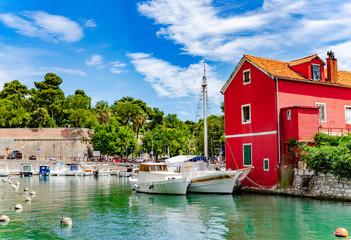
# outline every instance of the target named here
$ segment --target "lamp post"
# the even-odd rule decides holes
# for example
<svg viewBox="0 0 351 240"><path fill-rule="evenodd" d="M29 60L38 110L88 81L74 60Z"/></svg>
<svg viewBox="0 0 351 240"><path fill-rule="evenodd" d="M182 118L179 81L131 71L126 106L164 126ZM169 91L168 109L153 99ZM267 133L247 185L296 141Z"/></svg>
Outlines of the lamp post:
<svg viewBox="0 0 351 240"><path fill-rule="evenodd" d="M151 134L152 136L152 150L151 148L152 161L154 160L154 156L153 145L153 136L156 135L157 135L157 133L153 133Z"/></svg>

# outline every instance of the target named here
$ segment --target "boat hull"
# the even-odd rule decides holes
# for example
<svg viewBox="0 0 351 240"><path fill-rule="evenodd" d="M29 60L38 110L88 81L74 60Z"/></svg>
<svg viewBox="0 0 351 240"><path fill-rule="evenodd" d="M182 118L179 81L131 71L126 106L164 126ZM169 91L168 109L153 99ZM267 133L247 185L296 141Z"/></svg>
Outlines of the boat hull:
<svg viewBox="0 0 351 240"><path fill-rule="evenodd" d="M7 171L0 171L0 177L8 177L9 175Z"/></svg>
<svg viewBox="0 0 351 240"><path fill-rule="evenodd" d="M192 178L189 186L187 190L188 192L197 193L208 193L227 194L231 194L233 191L237 178L237 174L226 174L219 172L218 173L218 174L207 175L199 177Z"/></svg>
<svg viewBox="0 0 351 240"><path fill-rule="evenodd" d="M130 180L130 184L132 185L132 189L134 189L138 192L146 193L159 194L175 194L182 195L186 194L188 185L189 185L190 181L185 178L181 178L183 179L171 179L162 181L150 182L139 182L136 180Z"/></svg>

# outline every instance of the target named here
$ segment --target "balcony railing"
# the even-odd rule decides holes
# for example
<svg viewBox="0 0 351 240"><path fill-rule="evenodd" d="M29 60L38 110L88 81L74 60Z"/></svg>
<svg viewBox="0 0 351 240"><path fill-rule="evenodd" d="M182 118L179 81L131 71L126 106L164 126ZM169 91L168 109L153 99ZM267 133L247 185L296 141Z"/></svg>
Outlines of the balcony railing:
<svg viewBox="0 0 351 240"><path fill-rule="evenodd" d="M336 136L340 136L342 135L351 133L351 128L331 128L319 127L319 133L324 133L330 135Z"/></svg>

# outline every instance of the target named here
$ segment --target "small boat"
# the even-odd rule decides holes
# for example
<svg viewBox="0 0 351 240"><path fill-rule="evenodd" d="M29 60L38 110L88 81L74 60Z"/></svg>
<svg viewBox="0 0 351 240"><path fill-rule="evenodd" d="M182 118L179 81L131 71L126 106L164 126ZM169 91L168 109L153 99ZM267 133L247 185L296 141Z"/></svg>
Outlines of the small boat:
<svg viewBox="0 0 351 240"><path fill-rule="evenodd" d="M57 163L53 163L52 167L50 171L50 175L53 176L62 176L66 173L64 172L68 169L65 166L65 164L61 162Z"/></svg>
<svg viewBox="0 0 351 240"><path fill-rule="evenodd" d="M8 168L6 163L0 163L0 177L8 177L9 175L9 173Z"/></svg>
<svg viewBox="0 0 351 240"><path fill-rule="evenodd" d="M82 171L77 175L81 176L93 176L94 174L94 167L83 162L82 162L80 166L82 167Z"/></svg>
<svg viewBox="0 0 351 240"><path fill-rule="evenodd" d="M130 178L129 182L134 190L138 192L160 194L186 194L187 188L190 182L187 178L182 176L182 174L173 172L169 172L166 164L162 163L141 163L139 169L137 178Z"/></svg>
<svg viewBox="0 0 351 240"><path fill-rule="evenodd" d="M213 170L209 168L207 162L202 158L191 156L178 156L165 160L166 163L169 167L169 169L182 174L188 178L191 182L187 190L188 192L197 193L204 193L227 194L231 194L239 181L243 180L246 176L251 170L251 167L235 170L219 171Z"/></svg>
<svg viewBox="0 0 351 240"><path fill-rule="evenodd" d="M32 167L32 164L30 163L21 163L22 167L22 171L20 171L20 173L21 177L26 176L33 176L35 173Z"/></svg>
<svg viewBox="0 0 351 240"><path fill-rule="evenodd" d="M74 163L70 164L66 164L66 166L69 168L65 170L64 175L67 176L77 176L82 175L82 171L79 167L79 164Z"/></svg>
<svg viewBox="0 0 351 240"><path fill-rule="evenodd" d="M110 176L112 172L111 169L107 168L102 168L96 171L94 171L94 175L99 176Z"/></svg>
<svg viewBox="0 0 351 240"><path fill-rule="evenodd" d="M50 166L48 165L42 165L40 166L39 167L39 175L42 176L50 176Z"/></svg>

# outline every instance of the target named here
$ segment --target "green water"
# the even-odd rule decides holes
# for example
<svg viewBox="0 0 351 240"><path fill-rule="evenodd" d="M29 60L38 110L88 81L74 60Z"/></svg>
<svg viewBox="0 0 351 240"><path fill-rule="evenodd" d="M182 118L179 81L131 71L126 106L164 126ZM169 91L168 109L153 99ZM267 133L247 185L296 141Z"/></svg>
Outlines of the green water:
<svg viewBox="0 0 351 240"><path fill-rule="evenodd" d="M11 220L7 225L0 225L0 239L180 239L184 240L189 239L336 239L330 232L339 227L344 227L351 232L351 203L344 203L329 201L322 201L275 196L251 195L244 194L240 196L222 195L197 195L193 194L184 196L152 195L132 192L129 187L127 179L120 179L114 176L97 178L89 177L51 177L44 178L34 177L12 177L13 182L20 182L19 191L14 191L8 183L0 182L0 215L5 214L9 216ZM61 228L59 222L62 215L71 217L73 221L73 228ZM24 186L38 193L29 204L24 201L26 194L23 190ZM19 212L9 208L13 202L23 204L23 210Z"/></svg>

